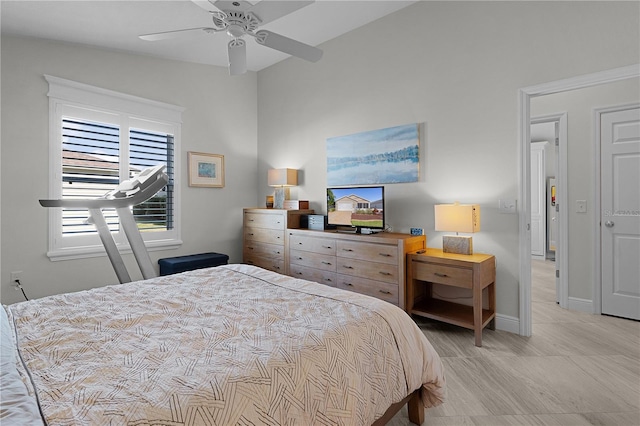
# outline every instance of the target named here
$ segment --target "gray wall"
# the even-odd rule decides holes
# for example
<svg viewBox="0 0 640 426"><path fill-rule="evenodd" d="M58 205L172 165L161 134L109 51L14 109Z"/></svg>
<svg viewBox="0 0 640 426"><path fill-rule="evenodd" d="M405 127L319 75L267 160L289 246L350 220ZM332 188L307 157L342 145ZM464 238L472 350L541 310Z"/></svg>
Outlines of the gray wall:
<svg viewBox="0 0 640 426"><path fill-rule="evenodd" d="M48 86L42 74L47 74L96 86L184 107L182 130L182 170L180 178L182 194L182 248L175 250L154 251L150 254L155 265L157 258L210 251L227 253L233 262L241 262L241 243L242 207L253 206L257 195L256 183L257 123L257 80L255 72L231 79L225 68L178 62L34 39L2 37L2 106L2 212L2 261L1 302L8 303L23 300L21 293L14 290L10 282L10 271L23 271L23 281L28 297L35 298L62 292L74 291L118 282L107 257L51 262L46 255L48 232L47 211L38 205L38 199L48 196ZM187 150L225 155L225 188L191 188L187 186ZM124 257L134 280L142 278L133 257L129 255Z"/></svg>
<svg viewBox="0 0 640 426"><path fill-rule="evenodd" d="M266 184L267 169L271 167L290 167L302 169L304 178L296 190L299 199L310 199L313 208L323 213L326 182L325 140L329 137L409 123L426 123L421 144L423 158L420 183L386 185L387 217L394 231L408 232L410 227L424 227L430 247L441 247L441 234L434 231L433 204L456 201L481 204L482 231L473 235L475 251L495 254L497 258L497 310L502 316L517 317L519 292L518 227L517 216L497 213L498 199L518 197L518 89L524 87L640 62L639 4L635 2L419 2L385 18L323 44L324 58L314 65L294 59L282 62L258 73L258 176L260 183L257 204L271 191Z"/></svg>

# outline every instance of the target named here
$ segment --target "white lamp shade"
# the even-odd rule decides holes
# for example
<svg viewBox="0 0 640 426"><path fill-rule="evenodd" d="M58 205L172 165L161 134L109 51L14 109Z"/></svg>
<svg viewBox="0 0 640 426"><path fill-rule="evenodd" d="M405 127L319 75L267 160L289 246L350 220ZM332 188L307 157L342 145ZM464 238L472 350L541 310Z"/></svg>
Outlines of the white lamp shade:
<svg viewBox="0 0 640 426"><path fill-rule="evenodd" d="M463 205L457 203L453 204L434 205L435 221L435 231L441 231L471 233L480 231L480 210L479 205Z"/></svg>
<svg viewBox="0 0 640 426"><path fill-rule="evenodd" d="M272 186L276 187L281 186L297 186L297 170L295 169L283 168L285 169L270 169L268 172L268 186Z"/></svg>

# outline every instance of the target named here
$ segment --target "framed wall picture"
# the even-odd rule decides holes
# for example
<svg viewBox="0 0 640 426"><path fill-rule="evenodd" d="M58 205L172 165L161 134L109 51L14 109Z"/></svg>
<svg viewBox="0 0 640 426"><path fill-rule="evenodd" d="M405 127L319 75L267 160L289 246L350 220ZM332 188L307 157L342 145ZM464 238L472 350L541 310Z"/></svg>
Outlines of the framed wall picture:
<svg viewBox="0 0 640 426"><path fill-rule="evenodd" d="M419 181L419 145L420 139L418 123L404 125L330 138L326 139L327 173L327 186L364 185L415 182Z"/></svg>
<svg viewBox="0 0 640 426"><path fill-rule="evenodd" d="M189 187L224 187L224 157L223 155L194 152L188 152L188 161L189 183Z"/></svg>

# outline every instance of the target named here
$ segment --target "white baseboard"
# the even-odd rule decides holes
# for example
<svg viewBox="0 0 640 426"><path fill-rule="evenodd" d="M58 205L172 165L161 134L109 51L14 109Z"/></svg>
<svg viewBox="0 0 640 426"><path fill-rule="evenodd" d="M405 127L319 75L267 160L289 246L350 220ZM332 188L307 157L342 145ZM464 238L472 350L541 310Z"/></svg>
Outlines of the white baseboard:
<svg viewBox="0 0 640 426"><path fill-rule="evenodd" d="M592 300L576 298L574 297L568 297L568 309L582 312L592 314L595 312Z"/></svg>
<svg viewBox="0 0 640 426"><path fill-rule="evenodd" d="M519 334L520 330L519 318L505 315L501 314L496 314L495 323L497 330L507 331L512 333Z"/></svg>

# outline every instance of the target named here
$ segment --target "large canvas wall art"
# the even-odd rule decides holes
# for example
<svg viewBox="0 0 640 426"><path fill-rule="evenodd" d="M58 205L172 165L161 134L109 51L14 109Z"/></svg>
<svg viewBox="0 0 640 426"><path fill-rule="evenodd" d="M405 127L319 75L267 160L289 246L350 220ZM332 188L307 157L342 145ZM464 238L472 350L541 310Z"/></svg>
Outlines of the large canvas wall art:
<svg viewBox="0 0 640 426"><path fill-rule="evenodd" d="M327 186L356 185L372 185L377 184L415 182L419 180L419 124L409 124L343 136L328 138L326 142L327 168Z"/></svg>

